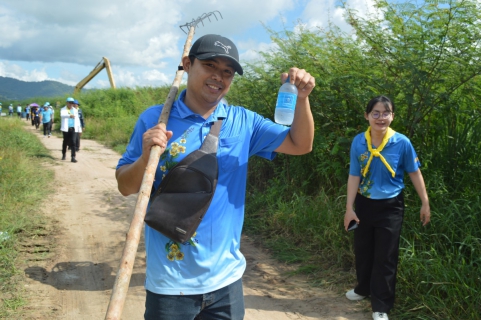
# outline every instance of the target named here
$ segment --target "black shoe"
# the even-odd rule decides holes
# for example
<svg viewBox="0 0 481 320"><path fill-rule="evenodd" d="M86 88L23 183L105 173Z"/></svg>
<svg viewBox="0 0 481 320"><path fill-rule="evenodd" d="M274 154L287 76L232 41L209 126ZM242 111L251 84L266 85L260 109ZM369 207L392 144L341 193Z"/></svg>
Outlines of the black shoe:
<svg viewBox="0 0 481 320"><path fill-rule="evenodd" d="M73 163L79 162L74 158L76 157L72 157L71 160L71 162L75 162Z"/></svg>
<svg viewBox="0 0 481 320"><path fill-rule="evenodd" d="M66 159L66 155L64 153L61 160L65 160Z"/></svg>

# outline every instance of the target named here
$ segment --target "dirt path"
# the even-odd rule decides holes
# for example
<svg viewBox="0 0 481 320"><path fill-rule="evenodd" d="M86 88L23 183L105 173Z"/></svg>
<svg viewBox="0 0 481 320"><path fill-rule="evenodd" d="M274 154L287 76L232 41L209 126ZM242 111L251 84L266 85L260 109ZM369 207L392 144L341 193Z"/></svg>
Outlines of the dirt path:
<svg viewBox="0 0 481 320"><path fill-rule="evenodd" d="M136 196L123 197L117 190L114 174L119 155L113 151L91 140L82 139L81 150L77 156L78 163L70 163L70 157L61 162L61 139L57 137L45 138L41 133L30 126L26 126L27 130L33 131L51 152L53 163L47 165L55 171L56 190L40 209L56 221L53 226L45 226L47 236L34 239L33 243L25 244L24 248L32 248L33 253L27 256L24 272L27 278L25 288L30 298L30 305L23 310L22 319L104 319L127 232L135 206ZM265 319L285 320L290 319L308 320L313 319L370 319L370 314L363 311L360 304L347 301L342 295L309 287L307 281L299 277L286 277L283 272L286 268L273 260L249 238L243 236L242 251L246 257L248 265L244 278L246 310L246 320ZM139 247L122 319L131 320L143 319L145 293L143 287L145 264L144 242Z"/></svg>

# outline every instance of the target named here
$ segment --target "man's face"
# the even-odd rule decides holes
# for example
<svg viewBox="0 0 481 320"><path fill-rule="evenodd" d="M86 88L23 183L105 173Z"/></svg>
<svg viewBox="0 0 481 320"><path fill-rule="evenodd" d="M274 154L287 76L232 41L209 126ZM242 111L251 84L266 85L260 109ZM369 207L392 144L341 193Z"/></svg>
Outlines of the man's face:
<svg viewBox="0 0 481 320"><path fill-rule="evenodd" d="M70 110L75 104L73 102L68 102L67 106Z"/></svg>
<svg viewBox="0 0 481 320"><path fill-rule="evenodd" d="M203 110L208 110L216 106L220 101L228 92L232 81L234 77L235 71L233 66L229 59L221 57L217 57L210 60L201 60L195 59L194 63L192 64L187 56L183 60L184 69L188 72L188 76L186 104L192 108L188 103L194 104Z"/></svg>

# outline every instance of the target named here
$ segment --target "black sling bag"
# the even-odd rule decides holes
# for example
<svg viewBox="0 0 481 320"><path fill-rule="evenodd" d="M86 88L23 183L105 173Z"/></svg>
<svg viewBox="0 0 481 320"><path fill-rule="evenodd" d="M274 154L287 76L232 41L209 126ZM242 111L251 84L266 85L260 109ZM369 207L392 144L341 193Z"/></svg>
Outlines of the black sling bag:
<svg viewBox="0 0 481 320"><path fill-rule="evenodd" d="M218 176L217 150L218 144L218 137L222 123L222 118L213 124L200 149L189 154L171 169L163 179L151 200L150 206L145 217L145 223L152 228L160 232L169 238L179 243L184 243L192 237L210 205L216 188Z"/></svg>

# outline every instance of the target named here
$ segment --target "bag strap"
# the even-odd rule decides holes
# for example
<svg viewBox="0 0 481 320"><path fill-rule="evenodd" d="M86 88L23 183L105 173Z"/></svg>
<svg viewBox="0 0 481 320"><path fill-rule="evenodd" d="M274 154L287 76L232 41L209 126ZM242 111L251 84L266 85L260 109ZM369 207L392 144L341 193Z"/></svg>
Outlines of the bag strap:
<svg viewBox="0 0 481 320"><path fill-rule="evenodd" d="M200 150L205 152L206 153L210 154L214 153L215 154L217 153L218 143L218 136L222 125L223 119L218 119L220 120L215 121L213 125L212 125L209 133L203 143L200 149Z"/></svg>

